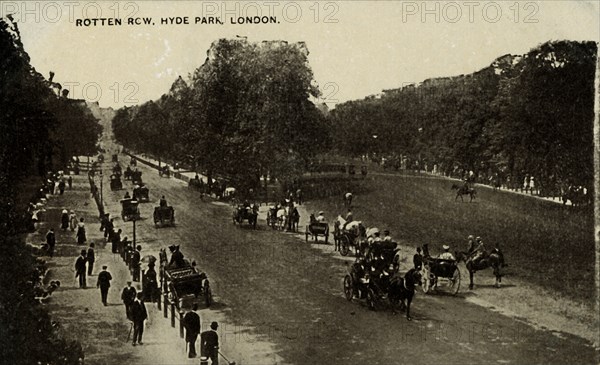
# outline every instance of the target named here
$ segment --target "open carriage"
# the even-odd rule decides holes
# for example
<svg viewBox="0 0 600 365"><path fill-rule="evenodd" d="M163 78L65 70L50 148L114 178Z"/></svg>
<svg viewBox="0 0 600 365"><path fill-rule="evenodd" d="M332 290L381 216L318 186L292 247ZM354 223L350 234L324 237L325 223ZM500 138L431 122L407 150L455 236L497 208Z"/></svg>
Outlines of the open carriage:
<svg viewBox="0 0 600 365"><path fill-rule="evenodd" d="M305 233L305 238L308 243L309 236L313 237L315 242L318 240L319 235L325 237L325 243L328 243L329 235L329 224L326 222L319 222L310 220L312 221L307 225Z"/></svg>
<svg viewBox="0 0 600 365"><path fill-rule="evenodd" d="M149 200L149 189L144 185L139 186L139 185L133 188L133 199L134 199L140 202L148 202Z"/></svg>
<svg viewBox="0 0 600 365"><path fill-rule="evenodd" d="M187 260L184 260L184 265L179 267L170 267L166 263L166 254L164 250L161 250L160 257L161 263L161 267L160 271L162 280L163 290L178 309L189 308L200 300L204 301L206 307L210 307L213 302L212 290L206 273L198 271L195 266L191 265Z"/></svg>
<svg viewBox="0 0 600 365"><path fill-rule="evenodd" d="M446 287L449 292L455 296L458 292L460 287L461 279L460 269L458 267L458 262L455 260L446 260L432 257L429 255L428 246L424 244L423 249L423 254L422 277L423 283L422 288L424 293L429 293L435 290L439 287Z"/></svg>
<svg viewBox="0 0 600 365"><path fill-rule="evenodd" d="M245 219L251 227L252 226L255 230L257 225L258 217L258 208L254 205L250 206L246 206L242 204L237 206L234 210L232 216L234 225L237 222L240 226Z"/></svg>
<svg viewBox="0 0 600 365"><path fill-rule="evenodd" d="M339 216L334 225L334 239L336 243L336 247L339 246L340 253L342 256L346 256L350 253L351 247L354 251L356 256L360 256L364 254L364 244L366 241L366 230L360 221L354 221L347 224L345 228L344 227L345 221Z"/></svg>
<svg viewBox="0 0 600 365"><path fill-rule="evenodd" d="M137 170L131 172L131 180L133 184L142 185L142 172Z"/></svg>
<svg viewBox="0 0 600 365"><path fill-rule="evenodd" d="M123 221L140 220L140 213L138 205L138 201L133 199L121 199L120 202L122 207L121 214Z"/></svg>
<svg viewBox="0 0 600 365"><path fill-rule="evenodd" d="M110 177L110 186L111 190L115 191L116 190L120 190L123 188L122 183L120 176L121 175L113 174Z"/></svg>
<svg viewBox="0 0 600 365"><path fill-rule="evenodd" d="M170 225L171 226L175 226L175 219L174 208L171 206L159 206L155 207L153 215L154 222L157 227L160 223L160 226Z"/></svg>

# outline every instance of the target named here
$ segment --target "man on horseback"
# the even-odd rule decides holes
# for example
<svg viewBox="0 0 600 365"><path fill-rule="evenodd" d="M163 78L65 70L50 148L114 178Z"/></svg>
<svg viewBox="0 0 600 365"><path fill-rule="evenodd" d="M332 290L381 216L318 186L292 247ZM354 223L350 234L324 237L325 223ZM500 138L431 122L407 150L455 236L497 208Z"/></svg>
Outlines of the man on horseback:
<svg viewBox="0 0 600 365"><path fill-rule="evenodd" d="M482 241L481 237L478 236L476 239L475 249L471 252L471 256L470 257L471 261L476 262L480 260L486 256L485 246L484 245Z"/></svg>
<svg viewBox="0 0 600 365"><path fill-rule="evenodd" d="M345 230L346 230L346 226L353 221L353 215L351 209L349 208L345 218L345 222L342 228Z"/></svg>
<svg viewBox="0 0 600 365"><path fill-rule="evenodd" d="M468 238L468 248L467 252L469 256L473 253L476 248L475 241L475 239L473 235L469 235Z"/></svg>

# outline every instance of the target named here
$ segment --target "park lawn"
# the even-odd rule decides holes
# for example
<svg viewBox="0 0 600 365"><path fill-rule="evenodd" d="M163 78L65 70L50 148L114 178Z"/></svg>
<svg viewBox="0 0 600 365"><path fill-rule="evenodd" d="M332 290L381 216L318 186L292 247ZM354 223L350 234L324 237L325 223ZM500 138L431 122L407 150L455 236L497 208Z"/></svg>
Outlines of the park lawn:
<svg viewBox="0 0 600 365"><path fill-rule="evenodd" d="M414 247L428 243L432 254L440 253L442 244L450 244L452 250L467 250L467 235L481 236L488 251L498 242L509 265L508 274L558 292L579 302L590 303L594 301L594 256L593 209L579 209L507 192L493 191L487 188L477 188L477 199L470 204L465 196L465 202L454 201L455 192L451 190L452 182L445 179L399 175L389 176L371 175L364 181L363 194L355 194L353 205L354 219L363 221L366 226L376 226L382 229L388 228L394 238ZM346 212L341 195L311 201L308 205L309 211L324 210L331 219Z"/></svg>

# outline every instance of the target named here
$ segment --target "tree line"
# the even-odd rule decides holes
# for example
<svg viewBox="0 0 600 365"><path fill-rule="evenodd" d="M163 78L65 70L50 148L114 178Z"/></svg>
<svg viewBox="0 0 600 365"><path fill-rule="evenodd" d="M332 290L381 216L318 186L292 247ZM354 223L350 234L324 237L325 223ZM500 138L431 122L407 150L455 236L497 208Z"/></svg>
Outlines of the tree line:
<svg viewBox="0 0 600 365"><path fill-rule="evenodd" d="M336 107L328 116L336 132L333 136L334 145L339 153L351 155L402 156L420 165L437 166L439 170L449 175L456 171L473 171L479 176L495 174L521 182L525 175L536 176L537 181L550 185L571 184L593 187L593 127L594 79L597 48L594 42L555 41L542 44L522 56L506 55L495 60L490 66L472 74L426 80L420 84L392 90L385 90L382 94L344 103Z"/></svg>
<svg viewBox="0 0 600 365"><path fill-rule="evenodd" d="M303 43L289 44L283 41L252 43L242 39L221 39L211 44L206 61L190 75L187 82L180 77L166 94L156 101L150 101L139 106L119 109L112 122L115 138L127 148L181 161L186 161L202 169L211 178L217 175L226 177L241 191L255 188L260 185L260 178L267 175L285 181L292 180L302 173L313 156L325 150L330 140L330 130L324 116L310 100L319 96L307 58L308 51Z"/></svg>
<svg viewBox="0 0 600 365"><path fill-rule="evenodd" d="M76 363L81 348L77 343L69 342L62 338L47 312L34 298L34 287L39 284L44 265L37 260L31 249L24 244L24 238L19 230L21 218L27 207L27 201L34 192L30 187L39 188L49 170L64 169L72 156L96 154L96 144L101 128L86 106L85 102L68 99L68 94L54 78L53 72L47 80L31 66L29 57L23 47L17 25L10 15L0 20L0 192L0 245L3 250L0 260L0 350L0 356L6 364L69 364Z"/></svg>

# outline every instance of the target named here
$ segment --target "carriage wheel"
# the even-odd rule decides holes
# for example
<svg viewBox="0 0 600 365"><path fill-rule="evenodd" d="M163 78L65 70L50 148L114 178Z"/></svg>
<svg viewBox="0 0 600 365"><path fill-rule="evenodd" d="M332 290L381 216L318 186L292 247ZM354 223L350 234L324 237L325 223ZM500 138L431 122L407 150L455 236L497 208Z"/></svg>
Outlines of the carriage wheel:
<svg viewBox="0 0 600 365"><path fill-rule="evenodd" d="M349 247L348 237L343 236L340 241L340 254L343 256L347 256L350 250Z"/></svg>
<svg viewBox="0 0 600 365"><path fill-rule="evenodd" d="M450 280L452 292L453 295L456 295L459 291L461 279L460 271L458 267L457 266L452 277Z"/></svg>
<svg viewBox="0 0 600 365"><path fill-rule="evenodd" d="M352 279L350 275L346 275L344 279L343 286L344 284L344 290L345 296L348 301L351 301L353 297L353 286Z"/></svg>
<svg viewBox="0 0 600 365"><path fill-rule="evenodd" d="M370 310L376 311L377 309L378 304L378 300L377 296L372 288L367 289L367 296L366 301L368 306Z"/></svg>

